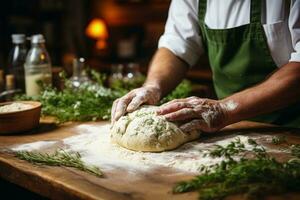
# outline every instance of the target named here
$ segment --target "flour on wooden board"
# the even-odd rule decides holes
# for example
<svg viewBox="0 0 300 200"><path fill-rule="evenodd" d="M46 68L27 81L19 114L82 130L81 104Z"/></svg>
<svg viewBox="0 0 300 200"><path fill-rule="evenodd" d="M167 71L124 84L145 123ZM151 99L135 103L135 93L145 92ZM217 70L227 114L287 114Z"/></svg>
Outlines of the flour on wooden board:
<svg viewBox="0 0 300 200"><path fill-rule="evenodd" d="M12 148L13 151L34 151L47 148L50 147L56 143L56 141L37 141L39 142L28 143L17 146Z"/></svg>
<svg viewBox="0 0 300 200"><path fill-rule="evenodd" d="M206 140L204 144L201 140L188 143L175 150L158 153L142 152L137 152L126 149L110 142L109 125L102 126L96 125L79 125L74 128L81 134L66 138L62 141L64 145L63 149L67 151L75 151L80 153L84 162L98 166L103 170L107 169L122 168L131 171L139 170L144 171L158 166L169 167L177 170L189 172L198 172L200 165L210 165L218 163L223 160L220 158L212 158L202 156L209 151L208 150L213 148L215 144L222 145L226 145L238 137L240 138L241 142L246 144L245 149L251 149L251 146L247 144L248 136L240 135L215 142ZM17 151L24 150L31 151L45 148L49 148L49 145L54 145L53 141L42 141L33 143L23 144L11 149ZM272 137L270 136L262 136L265 137ZM250 138L255 138L255 136Z"/></svg>

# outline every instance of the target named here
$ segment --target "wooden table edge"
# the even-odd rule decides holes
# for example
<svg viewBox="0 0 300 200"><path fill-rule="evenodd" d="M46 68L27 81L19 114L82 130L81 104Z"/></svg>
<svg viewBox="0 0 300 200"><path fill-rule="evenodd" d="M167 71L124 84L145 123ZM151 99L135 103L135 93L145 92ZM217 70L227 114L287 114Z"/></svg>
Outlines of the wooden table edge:
<svg viewBox="0 0 300 200"><path fill-rule="evenodd" d="M74 199L95 200L132 199L125 193L117 193L117 192L103 187L95 186L99 190L103 190L97 192L103 192L102 195L103 197L82 191L78 191L78 190L73 184L66 181L62 181L58 179L54 180L47 176L47 172L48 174L51 170L52 176L55 170L63 170L63 172L73 176L75 178L81 178L86 179L79 174L86 172L81 172L75 169L70 169L65 167L45 166L37 166L25 161L20 160L16 158L10 153L6 153L0 152L0 177L6 180L30 191L51 199ZM33 172L32 168L37 168ZM31 170L27 169L31 167Z"/></svg>

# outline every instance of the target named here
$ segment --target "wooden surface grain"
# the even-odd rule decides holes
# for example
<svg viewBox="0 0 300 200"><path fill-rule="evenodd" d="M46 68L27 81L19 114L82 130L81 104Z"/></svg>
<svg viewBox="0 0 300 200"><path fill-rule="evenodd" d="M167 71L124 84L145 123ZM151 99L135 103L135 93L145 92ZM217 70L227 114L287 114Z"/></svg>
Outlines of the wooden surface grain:
<svg viewBox="0 0 300 200"><path fill-rule="evenodd" d="M11 153L7 151L8 148L15 145L43 140L60 140L67 137L79 134L74 127L79 123L69 123L59 126L48 122L41 124L39 128L30 132L19 134L0 136L0 176L5 179L21 186L29 190L53 199L103 199L116 200L139 199L197 199L198 195L196 192L174 195L171 191L172 187L176 182L194 177L190 174L176 171L169 168L158 168L150 172L145 172L133 175L124 169L116 169L112 171L104 171L106 177L100 178L74 169L63 167L54 167L33 165L25 161L20 160L14 157ZM273 127L268 125L249 122L243 122L228 127L220 133L206 135L202 139L223 135L245 134L253 132L265 135L286 135L288 140L300 143L300 129L289 129L278 127ZM300 199L300 196L295 194L288 194L275 199ZM107 122L91 122L86 124L107 124ZM232 198L235 199L241 199L240 195Z"/></svg>

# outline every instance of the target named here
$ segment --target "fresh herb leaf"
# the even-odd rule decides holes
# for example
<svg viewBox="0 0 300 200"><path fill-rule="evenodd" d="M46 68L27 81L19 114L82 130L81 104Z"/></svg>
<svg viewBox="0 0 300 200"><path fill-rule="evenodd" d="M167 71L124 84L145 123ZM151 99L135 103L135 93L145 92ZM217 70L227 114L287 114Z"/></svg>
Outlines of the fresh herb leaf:
<svg viewBox="0 0 300 200"><path fill-rule="evenodd" d="M192 91L192 87L191 82L187 80L183 80L176 88L175 90L174 90L168 95L161 100L160 103L161 104L165 103L174 99L186 98L186 97L190 96Z"/></svg>

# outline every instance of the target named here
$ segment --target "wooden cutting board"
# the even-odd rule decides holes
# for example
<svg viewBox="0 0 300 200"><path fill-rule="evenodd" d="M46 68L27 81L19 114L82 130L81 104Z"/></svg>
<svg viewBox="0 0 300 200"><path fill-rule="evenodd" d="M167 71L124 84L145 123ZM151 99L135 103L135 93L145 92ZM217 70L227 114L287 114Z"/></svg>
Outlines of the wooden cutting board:
<svg viewBox="0 0 300 200"><path fill-rule="evenodd" d="M14 158L13 155L6 151L8 147L14 145L44 140L58 140L78 134L74 128L79 123L68 123L58 127L54 124L47 122L41 124L39 128L30 132L5 136L0 136L0 176L5 179L21 186L29 190L52 199L103 199L116 200L139 199L197 199L198 195L196 192L174 195L171 191L174 184L179 181L193 178L192 174L176 171L169 168L158 168L150 172L143 172L133 175L125 169L121 169L110 171L104 171L105 177L99 178L81 171L64 167L59 167L37 166L21 160ZM274 135L282 134L286 135L288 140L300 143L300 129L289 129L250 122L242 122L230 126L219 133L204 136L202 140L220 135L234 135L235 133L244 134L255 132L264 135ZM288 194L275 199L300 199L300 195L292 194ZM106 124L109 122L91 122L86 124ZM242 199L242 196L236 196L229 199Z"/></svg>

